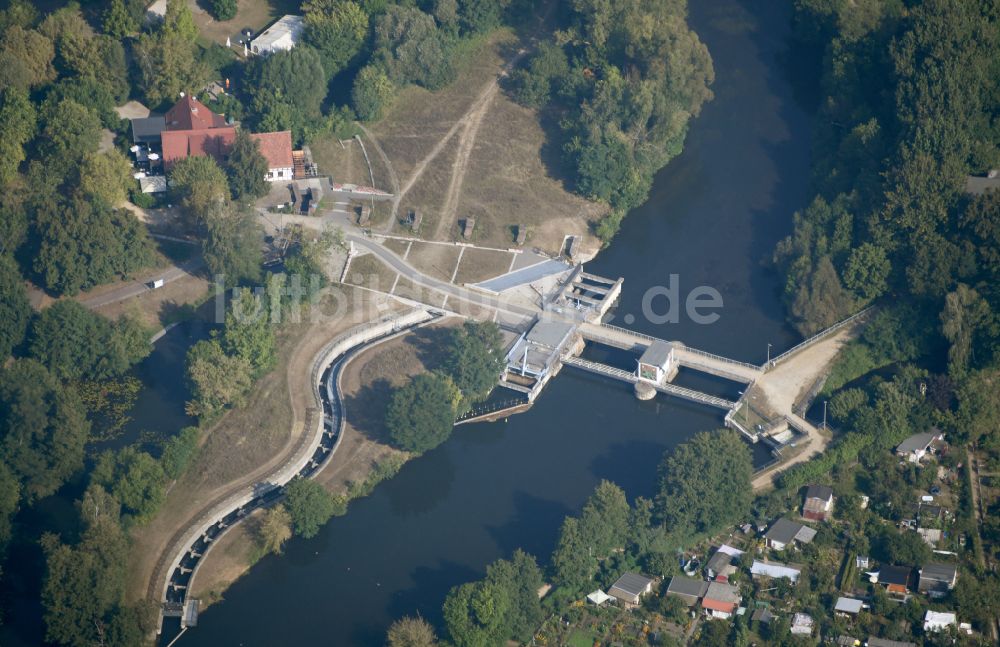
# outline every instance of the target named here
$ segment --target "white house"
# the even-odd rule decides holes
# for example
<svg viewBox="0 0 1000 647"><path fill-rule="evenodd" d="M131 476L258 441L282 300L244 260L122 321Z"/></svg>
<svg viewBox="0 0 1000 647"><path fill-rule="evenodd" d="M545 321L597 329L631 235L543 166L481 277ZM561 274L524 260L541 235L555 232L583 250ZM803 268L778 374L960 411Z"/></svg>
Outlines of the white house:
<svg viewBox="0 0 1000 647"><path fill-rule="evenodd" d="M943 612L927 611L925 616L924 627L924 632L935 632L945 630L949 627L958 627L956 614L952 612Z"/></svg>
<svg viewBox="0 0 1000 647"><path fill-rule="evenodd" d="M279 51L287 51L293 49L300 39L304 29L303 17L296 15L285 15L251 40L250 50L253 54L264 55Z"/></svg>
<svg viewBox="0 0 1000 647"><path fill-rule="evenodd" d="M801 573L800 569L777 562L770 562L754 560L751 567L751 573L753 577L782 578L788 578L793 584L796 583Z"/></svg>
<svg viewBox="0 0 1000 647"><path fill-rule="evenodd" d="M790 632L794 635L811 636L814 628L814 619L809 615L801 613L795 613L791 622Z"/></svg>

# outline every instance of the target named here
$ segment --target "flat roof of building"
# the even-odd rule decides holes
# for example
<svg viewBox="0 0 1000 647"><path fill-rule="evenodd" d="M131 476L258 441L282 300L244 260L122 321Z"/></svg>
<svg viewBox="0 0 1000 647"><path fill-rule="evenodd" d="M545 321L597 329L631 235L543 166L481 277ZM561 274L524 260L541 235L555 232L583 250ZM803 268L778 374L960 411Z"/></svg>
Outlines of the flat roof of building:
<svg viewBox="0 0 1000 647"><path fill-rule="evenodd" d="M284 39L290 39L292 44L298 40L304 28L304 21L303 16L295 15L285 15L276 21L262 32L252 39L251 44L254 48L269 50Z"/></svg>
<svg viewBox="0 0 1000 647"><path fill-rule="evenodd" d="M660 340L654 340L646 349L641 356L639 361L644 364L663 367L667 364L673 347L670 343Z"/></svg>
<svg viewBox="0 0 1000 647"><path fill-rule="evenodd" d="M855 614L860 613L863 605L862 600L845 597L839 597L836 602L834 611Z"/></svg>

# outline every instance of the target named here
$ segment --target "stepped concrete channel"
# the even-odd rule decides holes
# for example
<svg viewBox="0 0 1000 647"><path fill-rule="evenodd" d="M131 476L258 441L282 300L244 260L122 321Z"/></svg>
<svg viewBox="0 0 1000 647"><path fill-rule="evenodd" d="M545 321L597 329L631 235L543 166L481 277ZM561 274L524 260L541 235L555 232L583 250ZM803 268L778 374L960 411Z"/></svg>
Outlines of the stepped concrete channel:
<svg viewBox="0 0 1000 647"><path fill-rule="evenodd" d="M340 384L341 370L348 361L367 348L405 333L414 328L435 321L439 316L422 309L414 310L358 326L335 338L318 353L311 368L315 407L307 411L305 425L307 430L312 428L286 462L256 483L229 494L176 534L153 581L160 584L159 599L163 601L161 617L181 617L182 628L197 624L198 601L186 596L205 557L217 540L256 509L273 505L282 499L285 484L297 477L312 478L327 464L338 448L343 435L345 416Z"/></svg>

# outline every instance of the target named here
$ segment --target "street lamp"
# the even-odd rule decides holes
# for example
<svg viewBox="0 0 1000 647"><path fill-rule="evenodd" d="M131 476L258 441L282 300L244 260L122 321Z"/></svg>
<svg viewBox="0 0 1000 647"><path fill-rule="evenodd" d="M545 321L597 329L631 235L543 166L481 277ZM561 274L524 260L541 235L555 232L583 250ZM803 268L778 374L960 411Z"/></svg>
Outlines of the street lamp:
<svg viewBox="0 0 1000 647"><path fill-rule="evenodd" d="M823 417L823 425L824 431L827 430L827 408L828 400L824 400Z"/></svg>
<svg viewBox="0 0 1000 647"><path fill-rule="evenodd" d="M767 345L767 363L769 366L770 362L770 352L773 344L769 343Z"/></svg>

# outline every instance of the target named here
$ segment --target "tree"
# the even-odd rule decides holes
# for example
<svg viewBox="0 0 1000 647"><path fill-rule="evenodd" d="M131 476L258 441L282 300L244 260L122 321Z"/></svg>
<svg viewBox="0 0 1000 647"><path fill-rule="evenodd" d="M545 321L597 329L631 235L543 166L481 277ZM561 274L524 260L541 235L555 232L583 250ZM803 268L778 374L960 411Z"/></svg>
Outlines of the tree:
<svg viewBox="0 0 1000 647"><path fill-rule="evenodd" d="M0 552L4 552L6 547L12 536L11 521L19 508L21 486L16 476L5 463L0 462Z"/></svg>
<svg viewBox="0 0 1000 647"><path fill-rule="evenodd" d="M73 300L61 300L41 312L31 326L29 348L31 355L47 366L58 377L65 380L98 379L108 379L120 376L133 364L148 355L151 349L147 339L143 339L137 344L129 338L135 324L126 319L115 325Z"/></svg>
<svg viewBox="0 0 1000 647"><path fill-rule="evenodd" d="M229 153L229 157L226 168L226 173L233 199L246 203L250 203L267 194L269 190L269 184L266 179L269 168L268 163L260 151L260 143L250 135L246 130L239 129Z"/></svg>
<svg viewBox="0 0 1000 647"><path fill-rule="evenodd" d="M116 278L127 278L140 269L149 265L152 260L152 244L144 227L131 213L111 208L97 199L75 193L66 199L57 199L38 205L35 210L34 230L38 248L33 261L33 267L43 287L57 294L72 294Z"/></svg>
<svg viewBox="0 0 1000 647"><path fill-rule="evenodd" d="M123 600L128 548L127 540L119 524L117 505L100 487L89 487L79 505L85 528L80 543L74 546L64 544L53 534L44 535L41 542L46 558L46 571L42 593L47 640L75 647L86 647L100 643L100 636L107 630Z"/></svg>
<svg viewBox="0 0 1000 647"><path fill-rule="evenodd" d="M211 0L211 9L214 18L219 21L229 21L236 17L238 8L236 0Z"/></svg>
<svg viewBox="0 0 1000 647"><path fill-rule="evenodd" d="M315 536L323 525L335 514L337 507L334 498L316 481L300 478L295 478L285 487L285 505L291 518L295 534L307 539Z"/></svg>
<svg viewBox="0 0 1000 647"><path fill-rule="evenodd" d="M246 281L255 281L259 280L263 258L261 248L262 232L254 214L230 204L218 206L206 220L207 235L203 248L204 257L209 270L218 281L230 286Z"/></svg>
<svg viewBox="0 0 1000 647"><path fill-rule="evenodd" d="M98 200L105 204L117 206L125 202L128 196L128 191L134 182L132 175L132 167L129 161L122 153L115 149L103 152L91 153L85 156L80 171L80 188L85 195Z"/></svg>
<svg viewBox="0 0 1000 647"><path fill-rule="evenodd" d="M555 582L561 587L577 592L590 585L598 567L597 559L593 552L592 547L587 544L586 539L581 529L580 521L573 517L566 517L561 528L558 545L552 556L552 566Z"/></svg>
<svg viewBox="0 0 1000 647"><path fill-rule="evenodd" d="M208 76L207 67L198 59L196 39L198 32L188 5L184 0L168 0L165 17L161 25L153 32L141 35L137 40L133 49L140 74L140 83L149 104L156 105L168 100L175 100L181 92L200 87Z"/></svg>
<svg viewBox="0 0 1000 647"><path fill-rule="evenodd" d="M211 156L194 156L178 160L170 171L170 191L172 199L180 204L184 210L189 226L203 227L211 214L225 202L229 193L229 188L226 175Z"/></svg>
<svg viewBox="0 0 1000 647"><path fill-rule="evenodd" d="M461 395L450 378L433 373L416 375L408 384L394 391L386 413L386 424L394 444L408 452L422 453L436 447L449 437L455 420L456 406Z"/></svg>
<svg viewBox="0 0 1000 647"><path fill-rule="evenodd" d="M246 360L252 368L255 376L259 377L274 366L276 360L275 351L276 340L274 326L271 320L268 305L260 296L254 294L248 289L236 289L230 309L227 313L222 341L224 350L230 355Z"/></svg>
<svg viewBox="0 0 1000 647"><path fill-rule="evenodd" d="M505 363L502 347L502 337L498 326L491 322L466 322L462 327L453 332L444 362L444 370L449 374L466 401L471 403L486 398L495 386Z"/></svg>
<svg viewBox="0 0 1000 647"><path fill-rule="evenodd" d="M6 359L10 355L11 351L23 341L32 311L23 280L16 264L9 256L0 255L0 358Z"/></svg>
<svg viewBox="0 0 1000 647"><path fill-rule="evenodd" d="M227 355L217 340L202 340L192 346L187 355L187 378L191 384L192 398L185 407L189 415L211 418L221 413L225 408L240 404L252 385L252 368L246 359Z"/></svg>
<svg viewBox="0 0 1000 647"><path fill-rule="evenodd" d="M103 32L116 39L122 39L135 33L139 28L139 23L135 19L133 15L128 9L124 0L111 0L103 16Z"/></svg>
<svg viewBox="0 0 1000 647"><path fill-rule="evenodd" d="M320 53L327 79L331 78L339 72L360 52L368 33L368 14L353 0L308 0L302 4L305 28L303 39Z"/></svg>
<svg viewBox="0 0 1000 647"><path fill-rule="evenodd" d="M264 511L255 528L257 541L264 553L281 554L283 545L292 535L291 525L292 518L286 507L280 504Z"/></svg>
<svg viewBox="0 0 1000 647"><path fill-rule="evenodd" d="M625 548L629 533L630 508L623 490L613 483L603 479L588 500L583 509L580 521L580 532L595 556L602 557L608 556L616 549Z"/></svg>
<svg viewBox="0 0 1000 647"><path fill-rule="evenodd" d="M451 81L455 73L451 60L451 43L449 38L437 28L433 17L414 7L390 5L385 13L376 18L374 30L376 58L381 61L393 82L400 86L415 83L432 90L439 89Z"/></svg>
<svg viewBox="0 0 1000 647"><path fill-rule="evenodd" d="M407 616L394 621L387 633L387 647L435 647L438 642L432 626L420 617L411 617Z"/></svg>
<svg viewBox="0 0 1000 647"><path fill-rule="evenodd" d="M112 494L126 511L141 521L147 519L153 515L162 503L166 478L161 464L148 454L131 447L127 447L117 452L105 451L100 457L91 475L91 482L100 486Z"/></svg>
<svg viewBox="0 0 1000 647"><path fill-rule="evenodd" d="M367 65L359 71L353 83L351 99L353 108L359 119L366 121L378 121L383 115L385 110L391 103L394 96L394 86L383 69L376 65Z"/></svg>
<svg viewBox="0 0 1000 647"><path fill-rule="evenodd" d="M807 280L800 285L791 308L791 315L797 329L804 335L812 334L830 326L849 316L855 302L843 288L832 263L827 255L818 260L816 267Z"/></svg>
<svg viewBox="0 0 1000 647"><path fill-rule="evenodd" d="M257 129L271 131L292 130L296 141L307 139L307 135L316 130L316 123L322 120L321 108L327 92L327 85L316 80L326 78L319 53L312 47L301 44L291 50L273 53L265 57L257 57L253 59L247 72L246 86L251 98L251 113L257 116L255 125Z"/></svg>
<svg viewBox="0 0 1000 647"><path fill-rule="evenodd" d="M50 82L55 78L56 74L52 63L55 56L55 51L52 41L36 31L15 25L5 29L0 37L0 89L12 88L23 91L34 89Z"/></svg>
<svg viewBox="0 0 1000 647"><path fill-rule="evenodd" d="M72 388L62 386L42 365L32 359L18 359L0 372L0 447L6 463L22 484L25 501L30 502L53 493L82 465L84 447L89 431L89 425L81 402Z"/></svg>
<svg viewBox="0 0 1000 647"><path fill-rule="evenodd" d="M26 91L15 88L9 88L0 92L0 186L7 185L13 179L25 157L24 147L34 136L36 125L36 111L29 99Z"/></svg>
<svg viewBox="0 0 1000 647"><path fill-rule="evenodd" d="M510 4L510 0L459 0L458 7L458 12L463 32L472 34L477 33L484 33L500 26L506 7Z"/></svg>
<svg viewBox="0 0 1000 647"><path fill-rule="evenodd" d="M473 583L468 583L454 588L449 592L443 607L443 614L452 642L458 647L491 647L505 643L508 632L505 626L505 617L512 602L507 591L488 581Z"/></svg>
<svg viewBox="0 0 1000 647"><path fill-rule="evenodd" d="M844 272L844 284L860 298L866 300L872 300L882 295L887 288L887 279L891 270L891 266L885 250L870 243L865 243L851 251Z"/></svg>
<svg viewBox="0 0 1000 647"><path fill-rule="evenodd" d="M160 460L166 477L170 479L177 479L182 475L196 455L199 447L200 432L198 428L190 426L182 429L179 434L166 442Z"/></svg>
<svg viewBox="0 0 1000 647"><path fill-rule="evenodd" d="M993 434L996 427L995 421L1000 419L1000 369L986 369L971 373L962 383L958 390L958 406L956 430L958 436L969 442L974 443Z"/></svg>
<svg viewBox="0 0 1000 647"><path fill-rule="evenodd" d="M945 307L941 314L942 332L951 344L948 353L949 374L953 377L960 377L966 374L976 360L975 351L979 347L985 350L986 345L982 343L986 335L997 336L997 319L986 300L981 297L977 291L963 284L959 284L954 292L949 293L945 299Z"/></svg>
<svg viewBox="0 0 1000 647"><path fill-rule="evenodd" d="M737 432L730 430L721 430L714 432L701 432L666 455L660 467L660 484L656 502L657 512L669 531L683 534L715 532L742 519L749 511L753 496L751 484L752 466L750 451Z"/></svg>
<svg viewBox="0 0 1000 647"><path fill-rule="evenodd" d="M75 168L86 155L97 151L100 136L101 124L95 112L70 99L65 99L57 102L47 102L43 107L40 122L42 126L38 142L38 152L44 161L49 172L60 178L65 178L71 169Z"/></svg>

